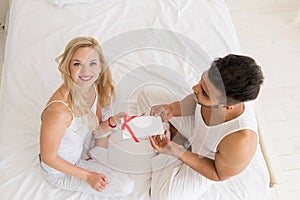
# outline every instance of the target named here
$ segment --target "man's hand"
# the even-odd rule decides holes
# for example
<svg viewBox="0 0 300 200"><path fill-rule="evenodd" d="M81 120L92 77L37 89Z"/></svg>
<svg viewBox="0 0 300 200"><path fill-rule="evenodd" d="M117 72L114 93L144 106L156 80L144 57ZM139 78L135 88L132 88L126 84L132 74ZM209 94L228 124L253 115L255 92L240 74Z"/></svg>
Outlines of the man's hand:
<svg viewBox="0 0 300 200"><path fill-rule="evenodd" d="M185 150L182 146L175 143L169 140L169 139L166 135L166 131L163 135L159 135L151 136L149 137L152 147L159 153L173 156L179 158L185 151Z"/></svg>
<svg viewBox="0 0 300 200"><path fill-rule="evenodd" d="M154 105L156 106L152 106L150 111L150 115L153 116L160 116L163 122L167 122L173 117L173 113L172 113L173 111L170 105Z"/></svg>

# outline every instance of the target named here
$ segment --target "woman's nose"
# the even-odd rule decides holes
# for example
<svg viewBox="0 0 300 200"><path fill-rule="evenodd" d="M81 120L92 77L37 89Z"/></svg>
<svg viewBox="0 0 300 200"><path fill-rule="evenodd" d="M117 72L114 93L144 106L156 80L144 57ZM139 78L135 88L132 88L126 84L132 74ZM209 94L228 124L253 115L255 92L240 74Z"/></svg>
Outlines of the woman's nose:
<svg viewBox="0 0 300 200"><path fill-rule="evenodd" d="M81 66L80 71L82 73L87 72L89 68L86 64L82 64L82 68Z"/></svg>

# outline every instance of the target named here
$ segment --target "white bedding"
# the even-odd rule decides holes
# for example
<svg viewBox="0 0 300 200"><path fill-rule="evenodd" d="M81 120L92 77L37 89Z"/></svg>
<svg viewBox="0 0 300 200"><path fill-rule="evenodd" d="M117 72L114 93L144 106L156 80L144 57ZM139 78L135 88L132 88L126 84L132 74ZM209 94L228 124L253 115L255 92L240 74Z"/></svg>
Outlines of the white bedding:
<svg viewBox="0 0 300 200"><path fill-rule="evenodd" d="M139 88L145 85L158 85L169 90L180 99L191 91L190 87L198 81L202 72L213 58L233 52L239 52L238 41L225 3L221 0L183 0L179 1L163 0L105 0L89 4L75 4L58 7L53 6L46 0L13 0L10 7L8 29L6 41L0 105L0 191L1 199L98 199L94 196L75 192L61 191L51 188L44 180L40 171L38 162L40 114L51 94L62 82L54 59L61 53L68 41L77 36L91 36L95 38L102 44L104 53L110 62L113 77L117 87L117 100L114 104L114 112L123 111L133 114L139 114L135 106L135 98ZM152 154L144 156L136 155L130 158L126 158L126 154L111 153L109 160L119 167L118 159L122 160L122 165L135 179L137 184L134 193L126 199L147 199L151 174L144 168ZM142 144L136 144L130 140L123 141L113 137L112 142L115 151L118 144L123 150L144 152L151 150L145 140Z"/></svg>

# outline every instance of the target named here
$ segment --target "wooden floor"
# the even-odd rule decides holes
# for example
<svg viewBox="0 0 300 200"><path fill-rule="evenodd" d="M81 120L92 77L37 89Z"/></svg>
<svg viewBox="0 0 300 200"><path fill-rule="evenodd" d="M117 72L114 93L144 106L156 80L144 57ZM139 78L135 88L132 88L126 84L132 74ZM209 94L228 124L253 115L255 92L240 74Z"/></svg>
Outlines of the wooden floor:
<svg viewBox="0 0 300 200"><path fill-rule="evenodd" d="M273 162L278 164L278 172L276 172L280 182L279 187L280 193L276 197L270 197L270 199L285 199L293 200L300 199L300 22L297 24L297 15L300 9L300 0L226 0L227 4L234 23L241 46L242 53L250 55L254 57L262 67L265 74L265 82L264 87L258 101L260 105L263 116L259 119L264 121L264 129L261 133L266 135L268 140L267 142L274 153Z"/></svg>
<svg viewBox="0 0 300 200"><path fill-rule="evenodd" d="M268 148L272 150L275 156L271 157L273 165L278 164L276 174L280 179L279 189L271 195L270 200L279 199L291 200L300 199L300 23L296 23L297 14L300 8L300 0L226 0L227 4L234 23L241 46L242 53L253 56L262 67L266 78L263 89L258 101L261 109L260 123L264 124L262 132L267 139ZM3 44L4 32L0 29L0 63L2 63L3 55Z"/></svg>

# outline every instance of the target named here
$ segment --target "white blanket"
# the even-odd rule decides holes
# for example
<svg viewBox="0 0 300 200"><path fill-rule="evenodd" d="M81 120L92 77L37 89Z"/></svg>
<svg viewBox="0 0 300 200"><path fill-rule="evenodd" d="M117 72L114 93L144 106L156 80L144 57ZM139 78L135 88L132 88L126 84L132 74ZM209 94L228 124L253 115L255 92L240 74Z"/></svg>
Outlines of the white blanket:
<svg viewBox="0 0 300 200"><path fill-rule="evenodd" d="M233 52L239 52L238 41L225 3L221 0L183 0L179 1L167 0L117 0L111 1L105 0L89 4L75 4L58 7L53 6L46 0L13 0L10 7L8 29L6 41L1 93L0 110L0 189L1 199L97 199L93 196L76 192L61 191L51 188L44 180L40 171L38 163L40 114L53 91L62 83L55 59L63 50L68 41L77 36L91 36L95 38L101 43L105 55L110 63L114 81L117 87L117 100L114 104L114 112L124 111L130 114L138 114L135 105L135 97L140 88L146 85L159 85L169 90L180 99L191 91L191 86L198 81L203 70L207 68L213 58ZM134 173L134 169L141 169L137 166L132 167L129 162L124 164L125 169L135 177L137 187L134 192L128 199L148 199L151 172L144 173L138 170ZM114 139L113 143L134 151L152 151L149 146L134 143L130 140L122 140ZM111 154L111 160L115 162L119 159L115 154ZM145 156L139 156L142 161ZM146 161L140 165L147 165Z"/></svg>

